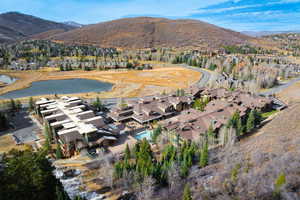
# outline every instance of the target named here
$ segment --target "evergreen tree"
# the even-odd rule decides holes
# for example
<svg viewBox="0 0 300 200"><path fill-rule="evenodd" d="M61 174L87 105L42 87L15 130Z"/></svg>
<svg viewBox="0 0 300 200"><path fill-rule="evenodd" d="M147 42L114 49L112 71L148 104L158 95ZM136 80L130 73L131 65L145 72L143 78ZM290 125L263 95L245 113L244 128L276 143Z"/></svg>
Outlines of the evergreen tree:
<svg viewBox="0 0 300 200"><path fill-rule="evenodd" d="M185 200L192 200L192 197L189 185L187 183L184 188L183 196L182 199Z"/></svg>
<svg viewBox="0 0 300 200"><path fill-rule="evenodd" d="M237 122L236 129L237 136L243 135L244 129L244 127L242 123L241 117L240 116Z"/></svg>
<svg viewBox="0 0 300 200"><path fill-rule="evenodd" d="M255 126L255 115L254 110L250 110L252 111L250 112L247 120L246 127L247 132L250 132Z"/></svg>
<svg viewBox="0 0 300 200"><path fill-rule="evenodd" d="M95 102L93 102L93 106L95 107L97 111L102 111L104 107L99 97L97 97Z"/></svg>
<svg viewBox="0 0 300 200"><path fill-rule="evenodd" d="M60 199L65 200L69 200L68 196L63 190L61 183L57 180L53 174L53 168L50 163L46 156L44 151L34 152L30 150L21 151L13 150L6 155L8 156L3 156L2 162L4 167L0 174L0 200L16 200L21 199L42 200L55 200Z"/></svg>
<svg viewBox="0 0 300 200"><path fill-rule="evenodd" d="M227 128L232 127L237 130L236 131L237 136L239 136L243 134L244 127L242 123L241 116L240 118L240 113L237 111L236 111L228 122L227 124Z"/></svg>
<svg viewBox="0 0 300 200"><path fill-rule="evenodd" d="M4 113L0 112L0 130L4 130L8 128L8 121L6 115Z"/></svg>
<svg viewBox="0 0 300 200"><path fill-rule="evenodd" d="M46 136L45 141L43 148L46 153L50 153L51 149L51 142L48 136L47 138Z"/></svg>
<svg viewBox="0 0 300 200"><path fill-rule="evenodd" d="M19 111L22 109L22 104L19 99L18 101L17 99L16 104L16 110Z"/></svg>
<svg viewBox="0 0 300 200"><path fill-rule="evenodd" d="M207 132L207 136L208 138L209 144L214 144L215 142L215 133L214 133L212 125L210 125Z"/></svg>
<svg viewBox="0 0 300 200"><path fill-rule="evenodd" d="M131 159L131 154L128 144L126 144L125 154L124 159L128 161L129 160Z"/></svg>
<svg viewBox="0 0 300 200"><path fill-rule="evenodd" d="M30 97L29 100L29 111L33 111L35 106L34 107L34 102L33 97Z"/></svg>
<svg viewBox="0 0 300 200"><path fill-rule="evenodd" d="M261 112L260 112L255 109L253 112L254 112L255 124L255 125L259 125L261 123L262 119L262 117Z"/></svg>
<svg viewBox="0 0 300 200"><path fill-rule="evenodd" d="M57 186L56 187L56 196L57 200L64 200L64 195L60 188Z"/></svg>
<svg viewBox="0 0 300 200"><path fill-rule="evenodd" d="M200 167L204 167L208 165L208 155L209 157L208 150L208 142L206 141L201 150L200 157L200 164L199 162Z"/></svg>
<svg viewBox="0 0 300 200"><path fill-rule="evenodd" d="M70 200L69 196L68 195L61 187L57 186L56 187L56 200ZM77 200L81 200L80 198L78 199L77 197L77 195L75 199Z"/></svg>
<svg viewBox="0 0 300 200"><path fill-rule="evenodd" d="M16 104L14 100L15 99L10 99L9 106L9 107L12 113L13 112L14 113L15 112L17 108L16 109Z"/></svg>
<svg viewBox="0 0 300 200"><path fill-rule="evenodd" d="M62 153L60 144L58 141L56 149L56 159L62 159L63 157L63 153Z"/></svg>
<svg viewBox="0 0 300 200"><path fill-rule="evenodd" d="M44 150L49 153L51 150L51 145L52 139L50 131L50 127L48 123L45 123L44 125L44 129L43 133L44 131L45 141L44 146Z"/></svg>

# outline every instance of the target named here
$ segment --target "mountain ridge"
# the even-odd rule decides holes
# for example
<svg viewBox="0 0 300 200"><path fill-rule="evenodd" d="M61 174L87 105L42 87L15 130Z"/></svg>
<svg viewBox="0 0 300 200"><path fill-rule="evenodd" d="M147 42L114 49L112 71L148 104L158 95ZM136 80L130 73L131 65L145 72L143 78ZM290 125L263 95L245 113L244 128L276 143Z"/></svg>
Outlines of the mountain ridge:
<svg viewBox="0 0 300 200"><path fill-rule="evenodd" d="M37 34L51 30L56 29L60 29L65 31L69 31L75 27L44 19L30 15L25 14L18 12L7 12L5 13L0 14L0 42L14 42L25 38L32 35Z"/></svg>
<svg viewBox="0 0 300 200"><path fill-rule="evenodd" d="M164 18L142 17L137 17L133 18L124 18L85 26L81 28L54 35L46 39L69 43L91 44L106 47L133 48L143 48L166 47L197 47L214 48L226 45L242 44L247 43L253 38L234 31L223 28L204 22L198 20L182 19L175 20Z"/></svg>

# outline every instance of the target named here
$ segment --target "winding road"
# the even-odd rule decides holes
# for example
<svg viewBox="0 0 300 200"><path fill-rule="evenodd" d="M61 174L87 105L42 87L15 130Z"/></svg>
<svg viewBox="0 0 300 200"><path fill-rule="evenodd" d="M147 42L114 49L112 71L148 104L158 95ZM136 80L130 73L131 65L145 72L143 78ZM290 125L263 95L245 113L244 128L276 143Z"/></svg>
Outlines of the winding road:
<svg viewBox="0 0 300 200"><path fill-rule="evenodd" d="M287 88L297 82L300 81L300 77L296 77L298 78L295 78L287 82L281 83L279 85L269 89L266 91L259 93L262 95L268 96L271 95L281 92L282 90Z"/></svg>
<svg viewBox="0 0 300 200"><path fill-rule="evenodd" d="M204 87L209 80L211 75L211 73L206 70L200 68L189 66L185 64L181 64L179 65L175 65L178 66L183 67L187 69L193 70L201 73L201 78L196 84L201 87ZM101 100L106 106L110 108L116 105L120 99L121 98L106 98ZM140 97L135 97L133 98L123 98L123 100L136 100ZM91 99L87 100L88 103L90 103L95 100L94 99ZM149 97L154 96L152 95L150 96L146 96Z"/></svg>
<svg viewBox="0 0 300 200"><path fill-rule="evenodd" d="M200 86L200 87L204 87L206 85L210 78L212 72L210 72L201 68L195 67L190 66L186 64L179 64L173 66L178 66L183 67L187 69L193 70L201 73L201 78L196 84ZM271 88L266 91L260 93L258 94L262 95L266 96L275 94L279 92L297 82L300 81L300 77L298 77L284 83L282 83L278 86ZM110 108L116 105L120 100L120 98L106 98L101 100L108 108ZM140 97L135 97L133 98L121 98L124 100L136 100ZM93 98L91 99L86 99L87 102L90 103L94 101L95 99ZM28 104L26 103L22 105L25 107L28 107ZM149 97L154 96L152 95L150 96L146 96Z"/></svg>

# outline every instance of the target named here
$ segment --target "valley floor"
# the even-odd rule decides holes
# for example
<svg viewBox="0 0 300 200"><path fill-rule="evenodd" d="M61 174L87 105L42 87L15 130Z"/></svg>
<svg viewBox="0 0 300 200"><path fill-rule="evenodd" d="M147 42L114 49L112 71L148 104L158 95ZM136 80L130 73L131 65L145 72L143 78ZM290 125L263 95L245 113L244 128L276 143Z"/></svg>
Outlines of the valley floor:
<svg viewBox="0 0 300 200"><path fill-rule="evenodd" d="M139 71L140 70L120 71L69 71L65 72L55 71L34 71L18 72L0 71L1 74L5 74L19 79L14 83L3 88L0 88L0 95L8 92L25 88L30 86L32 82L47 80L55 80L64 79L83 78L97 80L112 83L114 84L113 89L110 91L99 93L95 93L73 94L77 96L87 98L92 98L98 96L102 98L121 97L134 97L151 95L174 90L180 88L184 88L198 81L201 77L201 72L196 71L180 67L175 67L174 67L154 68L156 69Z"/></svg>

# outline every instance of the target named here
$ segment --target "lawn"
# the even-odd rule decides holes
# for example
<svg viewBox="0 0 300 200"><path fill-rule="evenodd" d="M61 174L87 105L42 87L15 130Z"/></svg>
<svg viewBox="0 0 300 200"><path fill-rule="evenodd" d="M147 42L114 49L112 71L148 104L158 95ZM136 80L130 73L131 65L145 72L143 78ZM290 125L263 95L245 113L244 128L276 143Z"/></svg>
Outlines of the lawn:
<svg viewBox="0 0 300 200"><path fill-rule="evenodd" d="M274 114L280 112L277 110L273 110L269 112L262 113L262 118L265 119L266 119L271 116L274 115Z"/></svg>

